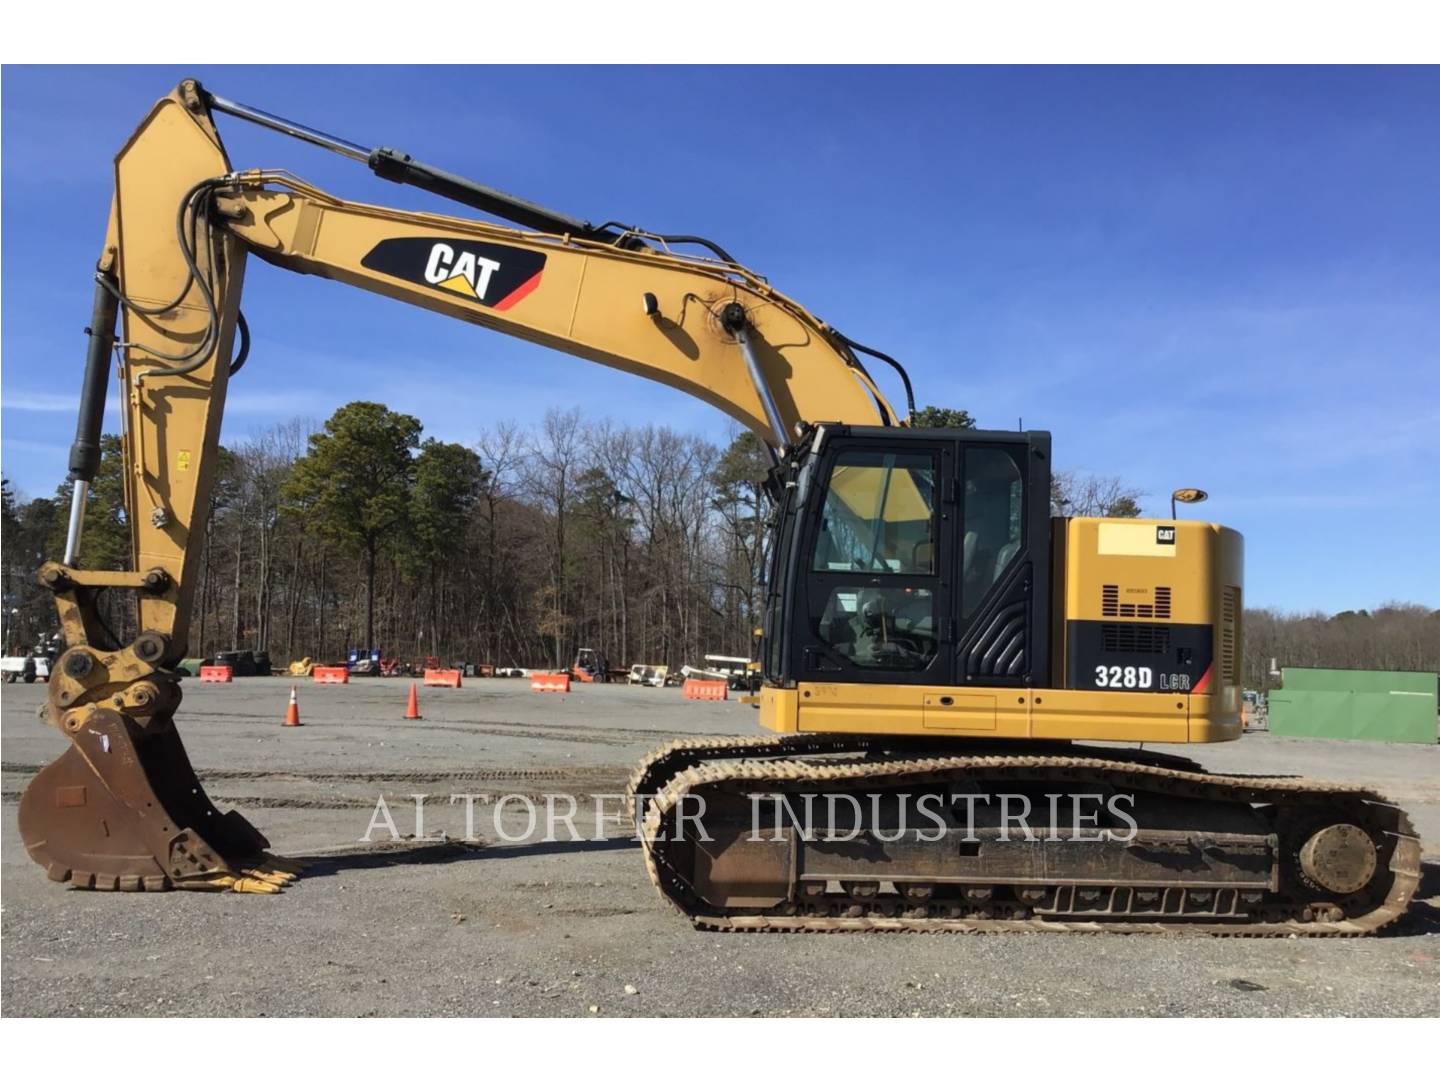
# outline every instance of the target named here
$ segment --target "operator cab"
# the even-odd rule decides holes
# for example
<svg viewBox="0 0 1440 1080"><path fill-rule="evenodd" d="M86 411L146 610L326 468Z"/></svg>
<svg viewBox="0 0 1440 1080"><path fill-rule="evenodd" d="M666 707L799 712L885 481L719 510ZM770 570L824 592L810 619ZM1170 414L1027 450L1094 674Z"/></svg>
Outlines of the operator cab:
<svg viewBox="0 0 1440 1080"><path fill-rule="evenodd" d="M824 425L811 431L775 473L773 490L779 501L769 572L764 661L767 681L784 686L801 681L942 685L1043 685L1048 680L1050 439L1049 433ZM790 597L788 609L777 603L780 596Z"/></svg>

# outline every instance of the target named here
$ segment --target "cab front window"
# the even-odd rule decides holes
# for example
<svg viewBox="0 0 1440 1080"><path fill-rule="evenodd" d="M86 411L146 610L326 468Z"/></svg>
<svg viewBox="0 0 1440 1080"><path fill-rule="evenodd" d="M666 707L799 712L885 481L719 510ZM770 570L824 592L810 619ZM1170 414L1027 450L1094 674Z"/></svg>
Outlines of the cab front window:
<svg viewBox="0 0 1440 1080"><path fill-rule="evenodd" d="M934 489L935 477L933 454L845 451L836 460L829 480L812 565L812 570L886 574L933 574L935 569Z"/></svg>
<svg viewBox="0 0 1440 1080"><path fill-rule="evenodd" d="M928 669L938 652L936 497L937 481L936 455L930 451L876 451L857 449L843 451L836 457L829 476L810 563L810 631L824 655L813 662L831 670L848 668L919 672Z"/></svg>

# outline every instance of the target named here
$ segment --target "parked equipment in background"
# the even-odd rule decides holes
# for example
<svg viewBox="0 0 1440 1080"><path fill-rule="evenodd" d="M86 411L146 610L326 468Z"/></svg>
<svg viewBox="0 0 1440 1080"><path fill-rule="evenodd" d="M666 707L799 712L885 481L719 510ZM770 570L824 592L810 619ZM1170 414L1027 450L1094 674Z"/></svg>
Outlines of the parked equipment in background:
<svg viewBox="0 0 1440 1080"><path fill-rule="evenodd" d="M412 666L394 657L385 657L381 649L372 649L367 653L363 650L353 649L348 653L347 666L353 676L367 676L396 677L409 674Z"/></svg>
<svg viewBox="0 0 1440 1080"><path fill-rule="evenodd" d="M611 681L609 661L604 654L592 648L580 648L569 672L575 681L587 683L603 683Z"/></svg>
<svg viewBox="0 0 1440 1080"><path fill-rule="evenodd" d="M713 403L764 441L773 462L759 721L771 734L753 739L680 741L645 759L631 782L649 877L694 926L719 930L975 929L1022 923L1283 936L1369 934L1404 913L1419 883L1421 842L1394 802L1360 785L1212 774L1153 745L1231 741L1241 735L1243 541L1235 531L1198 520L1051 518L1052 440L1046 431L915 428L911 382L898 361L850 339L708 240L584 222L434 168L389 148L369 149L212 95L189 79L151 110L115 160L111 217L99 264L72 468L74 499L64 558L41 568L68 637L49 692L49 717L71 744L32 779L19 804L19 833L52 880L86 888L260 890L248 866L266 858L267 840L237 813L221 815L206 798L172 721L182 695L171 665L185 654L227 384L249 352L239 297L248 255L654 379ZM216 128L217 114L237 116L366 163L378 174L465 205L465 217L347 202L279 169L235 169ZM848 806L913 805L925 793L999 795L1020 787L1047 795L1034 814L1040 830L1061 828L1093 843L1011 843L1010 823L987 811L943 844L879 828L851 833ZM80 570L77 557L89 484L96 476L112 352L118 351L133 572ZM118 643L105 630L94 599L104 589L137 597L138 636ZM961 337L956 305L930 304L932 341ZM907 409L894 409L867 368L898 372ZM796 805L816 790L852 796L824 803L802 832ZM1163 402L1171 427L1194 423L1180 394ZM886 303L883 282L850 291L870 308ZM902 238L923 257L944 249L933 234ZM755 827L778 830L785 843L741 843ZM477 208L538 233L475 220ZM719 124L716 139L745 138L744 125Z"/></svg>
<svg viewBox="0 0 1440 1080"><path fill-rule="evenodd" d="M235 650L217 652L209 663L216 665L225 665L231 667L236 677L269 676L272 672L269 654L265 651Z"/></svg>
<svg viewBox="0 0 1440 1080"><path fill-rule="evenodd" d="M49 662L46 657L33 655L0 657L0 673L6 683L14 683L18 681L32 683L38 680L48 682L49 672Z"/></svg>
<svg viewBox="0 0 1440 1080"><path fill-rule="evenodd" d="M348 653L346 665L353 674L378 674L382 653L380 649L375 649L368 651L356 648L351 648ZM364 671L356 671L357 665L364 665Z"/></svg>
<svg viewBox="0 0 1440 1080"><path fill-rule="evenodd" d="M632 685L641 685L655 687L664 687L669 668L665 665L654 665L634 664L629 669L626 681Z"/></svg>
<svg viewBox="0 0 1440 1080"><path fill-rule="evenodd" d="M393 657L385 657L381 649L371 649L368 654L362 650L353 649L348 653L347 664L352 676L361 677L365 676L398 677L411 673L411 666L405 662Z"/></svg>
<svg viewBox="0 0 1440 1080"><path fill-rule="evenodd" d="M309 677L314 669L315 665L313 658L307 656L302 659L293 661L288 665L288 675L298 677Z"/></svg>
<svg viewBox="0 0 1440 1080"><path fill-rule="evenodd" d="M730 657L706 654L704 666L684 665L679 672L683 678L725 682L729 689L741 693L754 693L758 691L763 680L757 663L742 657Z"/></svg>
<svg viewBox="0 0 1440 1080"><path fill-rule="evenodd" d="M1261 731L1268 730L1268 712L1266 699L1262 693L1252 690L1245 690L1242 694L1242 726L1245 731Z"/></svg>
<svg viewBox="0 0 1440 1080"><path fill-rule="evenodd" d="M0 658L0 675L7 684L22 681L28 683L49 681L53 663L61 650L58 635L51 637L40 635L35 645L21 655L13 655Z"/></svg>
<svg viewBox="0 0 1440 1080"><path fill-rule="evenodd" d="M762 679L759 664L748 657L736 657L708 654L704 657L707 671L712 671L725 680L730 690L746 693L754 693L759 691Z"/></svg>

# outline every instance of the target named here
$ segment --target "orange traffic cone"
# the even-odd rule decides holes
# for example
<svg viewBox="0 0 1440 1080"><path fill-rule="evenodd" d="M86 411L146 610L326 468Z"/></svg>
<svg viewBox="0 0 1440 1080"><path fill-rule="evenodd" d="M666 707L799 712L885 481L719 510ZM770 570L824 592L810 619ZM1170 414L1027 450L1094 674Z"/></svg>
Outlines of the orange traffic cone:
<svg viewBox="0 0 1440 1080"><path fill-rule="evenodd" d="M283 726L290 727L302 726L299 715L296 687L292 685L288 706Z"/></svg>
<svg viewBox="0 0 1440 1080"><path fill-rule="evenodd" d="M409 691L407 706L404 718L408 720L418 720L422 718L418 708L418 697L416 685L413 681Z"/></svg>

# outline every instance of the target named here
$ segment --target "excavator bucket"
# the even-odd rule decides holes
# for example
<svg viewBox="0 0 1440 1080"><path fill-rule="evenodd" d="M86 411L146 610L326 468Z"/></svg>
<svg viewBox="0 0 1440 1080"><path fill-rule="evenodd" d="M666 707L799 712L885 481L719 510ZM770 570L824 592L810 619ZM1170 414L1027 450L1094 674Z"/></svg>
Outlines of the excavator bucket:
<svg viewBox="0 0 1440 1080"><path fill-rule="evenodd" d="M62 755L42 769L23 794L19 809L19 827L28 852L46 871L51 880L89 890L158 891L173 888L273 893L294 876L293 869L265 853L266 838L237 812L221 813L210 801L192 767L172 720L159 720L148 729L118 710L98 709Z"/></svg>

